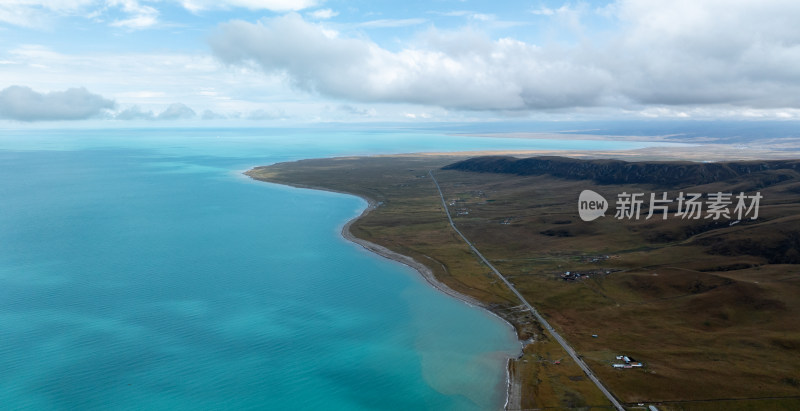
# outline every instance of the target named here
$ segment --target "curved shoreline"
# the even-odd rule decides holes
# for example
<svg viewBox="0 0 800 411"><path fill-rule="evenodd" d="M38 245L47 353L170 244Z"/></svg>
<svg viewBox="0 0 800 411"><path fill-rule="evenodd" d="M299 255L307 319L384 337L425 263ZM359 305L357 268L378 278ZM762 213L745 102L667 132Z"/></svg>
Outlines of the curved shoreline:
<svg viewBox="0 0 800 411"><path fill-rule="evenodd" d="M491 310L488 305L474 298L453 290L445 284L436 279L431 269L413 258L393 251L385 247L357 237L349 230L352 225L378 207L379 203L372 199L363 195L321 187L298 184L281 183L258 179L250 175L249 170L243 174L254 180L298 188L330 192L358 197L367 202L367 206L359 215L352 218L345 223L340 233L343 238L358 245L371 252L385 258L401 263L414 269L435 289L466 304L482 308L508 325L517 337L518 335L516 328L509 322ZM520 382L511 371L511 362L513 358L509 357L506 362L506 386L503 410L516 410L521 408ZM524 343L516 337L520 345L520 353Z"/></svg>
<svg viewBox="0 0 800 411"><path fill-rule="evenodd" d="M344 194L355 195L369 203L362 213L346 222L341 231L342 237L380 256L408 266L414 269L435 289L466 304L479 307L506 323L516 335L516 328L510 323L495 313L484 303L464 294L457 292L435 278L432 270L428 267L409 256L400 254L385 247L357 237L350 231L350 227L357 221L378 207L378 203L371 199L364 196L332 190L324 190ZM515 410L521 408L521 400L519 382L516 378L512 380L511 363L513 359L509 357L506 361L505 371L506 385L503 410ZM312 190L316 188L306 187Z"/></svg>
<svg viewBox="0 0 800 411"><path fill-rule="evenodd" d="M349 220L343 227L341 233L342 237L356 244L360 245L367 250L385 258L404 264L414 269L435 289L445 294L472 306L476 306L484 309L489 313L507 324L516 335L518 335L515 326L492 311L488 305L462 293L457 292L435 278L432 270L428 267L409 256L400 254L380 245L356 237L350 230L351 225L379 206L375 201L364 196L332 190L324 190L351 195L355 195L365 200L368 204L364 211L359 215ZM506 361L505 371L506 385L503 410L514 410L521 409L521 387L520 382L511 371L511 362L513 358L509 357ZM517 342L521 343L520 354L524 343L517 338Z"/></svg>
<svg viewBox="0 0 800 411"><path fill-rule="evenodd" d="M349 220L343 227L341 233L342 237L356 244L360 245L367 250L385 258L404 264L414 269L435 289L445 294L472 306L476 306L484 309L489 313L507 324L517 336L517 330L511 323L495 313L484 303L464 294L457 292L435 278L432 270L428 267L409 256L400 254L382 246L357 237L349 230L352 224L376 208L378 204L372 199L359 195L331 190L324 190L351 195L355 195L368 202L368 206L361 214ZM521 388L520 381L516 379L511 371L511 362L513 358L509 357L506 361L505 371L506 385L503 410L514 410L521 409ZM523 342L516 339L521 344L520 353L522 352Z"/></svg>
<svg viewBox="0 0 800 411"><path fill-rule="evenodd" d="M350 230L350 226L376 208L378 204L372 200L362 196L357 196L368 202L367 208L360 215L353 218L344 225L341 231L342 237L361 246L369 251L391 260L404 264L418 271L427 282L436 289L441 292L468 304L486 309L490 312L487 305L471 297L456 291L450 288L445 284L436 279L431 269L413 258L405 255L400 254L385 247L357 237ZM342 193L344 194L355 195L351 193Z"/></svg>

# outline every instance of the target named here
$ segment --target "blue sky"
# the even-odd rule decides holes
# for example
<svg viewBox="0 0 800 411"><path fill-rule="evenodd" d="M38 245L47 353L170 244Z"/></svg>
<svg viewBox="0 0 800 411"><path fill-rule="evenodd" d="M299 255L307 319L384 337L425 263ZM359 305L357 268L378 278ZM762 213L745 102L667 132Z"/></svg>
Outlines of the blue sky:
<svg viewBox="0 0 800 411"><path fill-rule="evenodd" d="M24 125L44 120L123 124L175 121L203 124L289 124L314 122L451 121L626 119L798 119L800 111L800 1L686 0L659 2L640 0L592 1L464 1L204 0L4 0L0 5L0 121Z"/></svg>

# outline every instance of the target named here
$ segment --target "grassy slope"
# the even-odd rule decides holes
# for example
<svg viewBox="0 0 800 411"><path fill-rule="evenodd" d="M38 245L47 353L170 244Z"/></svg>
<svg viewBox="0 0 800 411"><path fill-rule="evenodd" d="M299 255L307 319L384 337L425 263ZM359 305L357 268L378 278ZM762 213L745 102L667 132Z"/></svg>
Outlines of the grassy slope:
<svg viewBox="0 0 800 411"><path fill-rule="evenodd" d="M440 170L435 172L449 201L456 201L452 210L469 208L470 214L456 217L456 223L471 240L562 332L618 397L628 402L800 396L800 271L795 264L775 264L792 260L793 235L800 230L799 183L789 181L763 189L762 217L755 223L714 227L706 221L657 220L628 222L605 218L588 224L578 220L575 201L581 189L592 188L610 199L620 192L661 192L657 187L604 186L543 176L525 177ZM511 366L524 385L523 407L603 406L608 403L563 352L524 312L519 312L513 296L476 259L449 228L427 171L458 160L454 157L419 156L310 160L254 169L252 177L280 183L321 187L369 197L383 204L352 227L352 234L413 257L431 268L437 278L455 290L478 298L515 325L522 340L535 335L538 342L527 346L523 357ZM622 352L647 363L645 369L615 370L608 365ZM684 402L664 405L678 409L759 404L740 401L704 403ZM689 191L750 190L745 182L691 187ZM590 272L590 278L572 282L560 281L558 274L564 271ZM781 399L778 404L798 405L795 399ZM590 258L607 255L611 257L594 262ZM591 274L612 269L611 275ZM753 252L754 244L769 244Z"/></svg>

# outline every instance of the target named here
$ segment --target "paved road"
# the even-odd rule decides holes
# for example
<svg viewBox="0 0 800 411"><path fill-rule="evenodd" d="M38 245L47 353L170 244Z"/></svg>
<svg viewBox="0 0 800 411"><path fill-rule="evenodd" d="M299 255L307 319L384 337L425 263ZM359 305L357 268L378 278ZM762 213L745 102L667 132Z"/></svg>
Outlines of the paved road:
<svg viewBox="0 0 800 411"><path fill-rule="evenodd" d="M450 214L441 189L431 170L429 174L433 181L440 195L441 200L448 219L451 226L459 235L471 249L494 273L497 277L501 279L530 311L541 325L554 337L568 354L580 367L588 377L609 400L618 411L625 411L622 405L600 381L586 364L577 354L575 351L547 321L518 291L511 282L506 279L477 249L459 229L455 225Z"/></svg>

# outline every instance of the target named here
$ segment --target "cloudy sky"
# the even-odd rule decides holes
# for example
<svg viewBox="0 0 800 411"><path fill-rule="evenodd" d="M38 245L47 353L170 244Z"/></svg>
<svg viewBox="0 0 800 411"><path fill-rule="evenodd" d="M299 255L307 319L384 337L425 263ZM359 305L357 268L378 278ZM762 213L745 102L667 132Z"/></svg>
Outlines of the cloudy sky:
<svg viewBox="0 0 800 411"><path fill-rule="evenodd" d="M562 119L715 118L800 119L800 2L793 0L711 0L523 1L429 0L425 1L249 0L1 0L0 5L0 121L22 125L50 121L84 121L123 124L169 121L250 124L283 124L334 121L473 121L506 119Z"/></svg>

